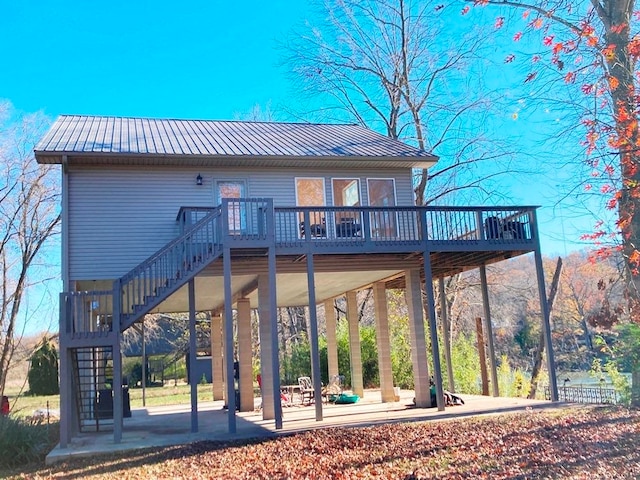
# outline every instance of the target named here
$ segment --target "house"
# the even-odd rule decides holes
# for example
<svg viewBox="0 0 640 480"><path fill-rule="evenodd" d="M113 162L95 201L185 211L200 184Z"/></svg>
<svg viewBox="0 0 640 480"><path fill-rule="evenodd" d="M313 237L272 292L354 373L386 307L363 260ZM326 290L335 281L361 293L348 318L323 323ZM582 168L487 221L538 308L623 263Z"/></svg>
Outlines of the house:
<svg viewBox="0 0 640 480"><path fill-rule="evenodd" d="M37 162L62 166L62 266L63 288L60 304L61 388L61 447L93 422L97 391L113 390L114 442L119 442L122 434L121 333L141 321L146 313L189 312L194 344L196 312L212 312L211 342L214 395L229 402L229 433L236 429L234 381L234 364L234 345L237 341L240 402L252 398L250 312L257 308L260 321L263 416L282 428L276 312L279 306L330 305L333 298L346 295L349 314L353 393L363 394L355 294L360 289L373 287L375 305L382 401L394 401L385 292L389 288L405 288L411 331L412 359L417 407L431 406L422 294L425 283L479 267L486 299L485 266L520 254L535 253L553 400L557 397L535 207L414 207L411 169L432 167L436 156L355 125L204 121L82 116L61 116L35 148ZM426 287L426 317L431 339L438 408L444 410L442 381L433 290ZM316 421L322 421L322 409L316 308L309 308ZM329 375L338 374L334 319L327 315ZM489 353L492 363L493 395L498 394L489 309L485 304ZM192 428L197 429L197 395L192 395ZM237 313L238 340L233 340L234 309ZM254 408L244 402L239 409Z"/></svg>

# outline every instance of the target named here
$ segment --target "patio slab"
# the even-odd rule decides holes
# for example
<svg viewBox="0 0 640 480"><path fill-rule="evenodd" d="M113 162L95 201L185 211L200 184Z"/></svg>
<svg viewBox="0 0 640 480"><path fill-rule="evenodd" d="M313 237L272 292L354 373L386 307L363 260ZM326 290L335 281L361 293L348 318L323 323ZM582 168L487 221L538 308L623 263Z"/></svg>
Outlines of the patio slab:
<svg viewBox="0 0 640 480"><path fill-rule="evenodd" d="M414 391L402 390L399 402L381 403L379 390L366 390L363 398L358 403L346 405L323 404L321 421L316 420L315 405L305 406L296 405L283 408L283 428L276 431L274 420L263 420L259 409L260 399L256 399L256 411L236 413L236 434L228 434L228 412L223 408L223 401L198 402L198 433L191 432L191 420L190 405L180 405L140 408L132 408L132 418L125 418L121 443L114 443L112 425L101 425L99 432L83 433L72 439L67 448L63 449L58 445L46 456L46 464L50 464L72 458L93 456L97 454L124 452L143 448L172 446L206 440L213 441L223 441L272 437L321 428L366 426L384 423L441 420L472 416L487 415L544 408L555 408L561 404L540 400L531 400L520 398L491 397L472 395L460 395L466 404L448 407L443 412L433 408L414 408L413 403Z"/></svg>

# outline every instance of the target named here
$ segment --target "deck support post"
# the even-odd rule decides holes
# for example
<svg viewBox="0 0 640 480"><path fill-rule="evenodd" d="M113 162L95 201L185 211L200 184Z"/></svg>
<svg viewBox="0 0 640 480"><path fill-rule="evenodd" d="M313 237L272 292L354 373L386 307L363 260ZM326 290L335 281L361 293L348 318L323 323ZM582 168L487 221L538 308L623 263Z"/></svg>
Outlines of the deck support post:
<svg viewBox="0 0 640 480"><path fill-rule="evenodd" d="M435 299L433 287L433 277L431 265L430 251L426 249L423 255L423 265L425 277L425 291L427 302L427 310L430 334L431 345L435 384L436 390L436 403L439 411L443 411L445 407L441 368L435 308Z"/></svg>
<svg viewBox="0 0 640 480"><path fill-rule="evenodd" d="M67 316L69 313L67 309L66 295L62 292L59 296L60 334L60 405L60 448L64 449L68 448L68 444L72 436L73 412L74 405L72 387L73 365L71 357L71 351L67 346L67 338L69 334L65 328L68 320Z"/></svg>
<svg viewBox="0 0 640 480"><path fill-rule="evenodd" d="M377 282L372 285L375 316L376 338L377 342L379 371L381 394L381 402L391 402L395 401L395 395L394 391L389 334L388 312L387 308L386 287L385 282Z"/></svg>
<svg viewBox="0 0 640 480"><path fill-rule="evenodd" d="M486 266L482 264L479 268L482 294L485 323L485 330L486 334L490 369L492 393L492 397L499 397L499 391L497 375L497 369L494 342L490 309L486 271Z"/></svg>
<svg viewBox="0 0 640 480"><path fill-rule="evenodd" d="M234 378L234 358L233 327L232 292L231 253L229 247L224 247L223 252L224 294L224 315L225 319L224 334L224 349L226 388L226 403L228 407L228 431L231 435L236 433L236 404Z"/></svg>
<svg viewBox="0 0 640 480"><path fill-rule="evenodd" d="M440 277L439 280L439 285L440 307L442 327L443 342L445 353L445 360L447 369L448 385L448 390L455 393L455 386L451 354L450 335L450 327L448 315L444 278Z"/></svg>
<svg viewBox="0 0 640 480"><path fill-rule="evenodd" d="M411 346L411 358L413 369L416 406L420 408L427 408L432 406L431 403L428 366L426 348L423 307L420 280L420 271L417 269L412 269L405 272L406 285L405 290L405 294L409 317L409 323Z"/></svg>
<svg viewBox="0 0 640 480"><path fill-rule="evenodd" d="M278 335L277 320L276 265L275 239L272 239L272 244L268 250L268 300L270 336L271 346L272 394L274 408L275 424L276 429L283 429L281 394L280 396L280 375ZM269 230L273 233L273 227Z"/></svg>
<svg viewBox="0 0 640 480"><path fill-rule="evenodd" d="M329 381L333 376L340 374L339 369L336 332L336 318L333 299L329 299L324 302L325 317L326 327L328 367L328 377Z"/></svg>
<svg viewBox="0 0 640 480"><path fill-rule="evenodd" d="M198 395L197 388L199 379L197 377L197 341L196 322L195 299L195 282L192 278L188 283L189 320L189 373L191 412L191 432L195 434L198 430L198 410L197 399Z"/></svg>
<svg viewBox="0 0 640 480"><path fill-rule="evenodd" d="M113 399L114 444L120 443L122 439L123 421L123 400L122 377L122 361L120 340L121 332L121 313L122 309L121 294L121 285L120 280L115 280L114 285L112 325L112 332L113 336L112 347L113 377L112 381Z"/></svg>
<svg viewBox="0 0 640 480"><path fill-rule="evenodd" d="M309 315L310 344L311 356L311 373L314 391L315 409L316 421L323 421L322 400L322 390L318 337L317 312L315 291L314 268L314 261L313 254L307 253L307 275L308 293Z"/></svg>
<svg viewBox="0 0 640 480"><path fill-rule="evenodd" d="M351 380L353 393L362 399L364 395L361 349L359 327L359 318L357 304L357 292L353 290L346 293L347 313L348 324L351 367Z"/></svg>
<svg viewBox="0 0 640 480"><path fill-rule="evenodd" d="M555 402L559 400L557 383L555 359L553 350L550 320L550 311L545 284L543 264L540 246L539 236L537 226L536 211L530 212L530 223L532 230L532 237L535 242L534 260L535 260L539 296L541 308L542 326L544 335L547 360L547 366L549 378L549 387L551 400Z"/></svg>

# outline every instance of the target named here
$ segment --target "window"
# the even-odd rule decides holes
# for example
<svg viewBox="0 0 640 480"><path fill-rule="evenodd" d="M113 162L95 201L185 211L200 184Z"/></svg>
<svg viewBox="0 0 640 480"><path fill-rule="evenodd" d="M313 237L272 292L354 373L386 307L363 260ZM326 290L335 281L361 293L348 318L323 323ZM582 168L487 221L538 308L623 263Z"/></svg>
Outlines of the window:
<svg viewBox="0 0 640 480"><path fill-rule="evenodd" d="M379 207L396 207L395 183L394 179L367 179L368 197L370 206ZM375 211L371 213L370 223L371 221L371 233L372 237L393 237L397 236L397 223L395 213L384 211Z"/></svg>
<svg viewBox="0 0 640 480"><path fill-rule="evenodd" d="M246 198L246 186L244 181L217 181L216 186L217 204L220 205L223 198ZM229 229L230 233L236 232L240 232L246 229L247 220L246 215L246 209L241 203L234 203L229 207L228 215Z"/></svg>
<svg viewBox="0 0 640 480"><path fill-rule="evenodd" d="M323 207L326 205L325 192L325 182L324 178L319 177L317 178L295 178L296 200L296 205L304 207ZM326 221L324 208L317 210L310 210L309 215L310 225L305 227L304 215L302 212L298 213L297 221L299 228L299 236L304 238L305 232L305 228L309 227L312 235L316 237L326 237Z"/></svg>

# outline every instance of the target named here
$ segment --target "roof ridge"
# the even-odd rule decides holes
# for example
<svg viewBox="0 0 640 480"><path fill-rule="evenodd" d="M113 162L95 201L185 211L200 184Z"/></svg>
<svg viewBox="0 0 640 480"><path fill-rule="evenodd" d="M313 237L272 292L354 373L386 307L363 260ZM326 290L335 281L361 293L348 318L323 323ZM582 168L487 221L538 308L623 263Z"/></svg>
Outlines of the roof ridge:
<svg viewBox="0 0 640 480"><path fill-rule="evenodd" d="M68 114L60 114L58 118L71 118L75 117L79 118L114 119L165 121L189 122L224 123L253 124L268 124L299 125L322 126L356 126L362 128L366 128L356 123L338 123L316 122L277 121L261 120L257 120L213 119L191 118L190 119L184 118L157 117L137 116L102 115Z"/></svg>

